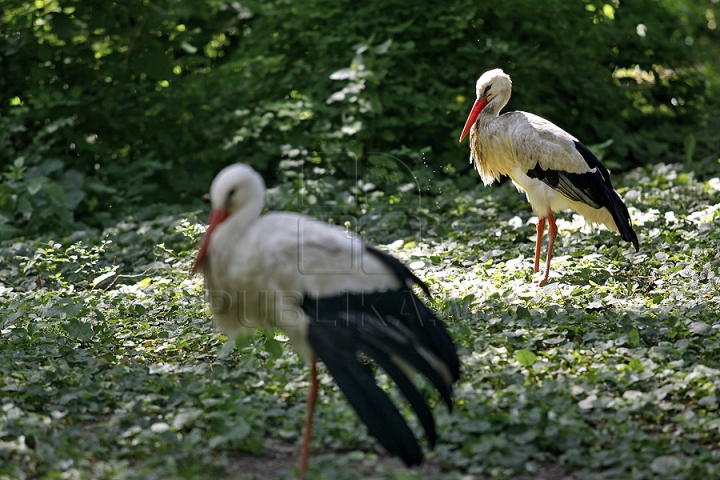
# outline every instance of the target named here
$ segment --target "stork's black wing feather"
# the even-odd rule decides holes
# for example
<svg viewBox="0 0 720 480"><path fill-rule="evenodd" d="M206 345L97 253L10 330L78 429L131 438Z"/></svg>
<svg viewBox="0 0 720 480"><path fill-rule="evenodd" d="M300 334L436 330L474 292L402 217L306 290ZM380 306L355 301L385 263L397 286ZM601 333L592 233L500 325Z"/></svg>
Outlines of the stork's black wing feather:
<svg viewBox="0 0 720 480"><path fill-rule="evenodd" d="M427 296L432 297L426 284L415 275L402 263L392 256L370 245L366 245L365 248L366 251L382 261L385 265L389 267L404 286L411 287L416 284L420 287Z"/></svg>
<svg viewBox="0 0 720 480"><path fill-rule="evenodd" d="M609 210L617 226L623 240L631 242L637 251L639 247L637 236L633 229L629 213L624 203L613 187L607 170L585 145L575 140L576 150L580 153L590 170L584 173L573 173L560 170L542 169L539 163L532 169L527 172L528 176L539 180L561 193L572 200L584 203L596 209L605 207Z"/></svg>
<svg viewBox="0 0 720 480"><path fill-rule="evenodd" d="M345 395L373 436L392 454L399 456L407 465L419 464L423 458L422 450L405 420L384 392L375 384L373 371L358 358L361 352L376 361L396 383L419 419L431 446L434 446L437 437L433 416L422 395L401 367L404 363L423 374L440 393L447 404L451 408L452 384L459 378L459 362L453 343L442 324L411 290L411 284L423 284L396 259L373 248L371 252L388 265L401 281L402 287L396 290L368 293L345 293L330 297L318 298L304 297L302 307L309 318L308 339L317 356L323 361Z"/></svg>
<svg viewBox="0 0 720 480"><path fill-rule="evenodd" d="M367 244L366 251L375 256L388 266L395 274L401 284L407 287L404 291L410 291L411 295L407 297L408 303L402 303L411 311L405 312L410 316L414 315L419 321L409 322L407 326L418 336L422 344L426 346L448 366L454 382L459 378L459 362L454 344L442 324L420 299L415 296L410 289L413 284L417 284L429 298L430 294L428 287L402 263L390 255Z"/></svg>
<svg viewBox="0 0 720 480"><path fill-rule="evenodd" d="M427 437L431 448L435 446L437 439L437 435L434 421L432 413L423 396L414 384L402 370L392 360L391 356L380 350L366 345L365 350L388 374L394 380L401 392L408 401L415 412Z"/></svg>

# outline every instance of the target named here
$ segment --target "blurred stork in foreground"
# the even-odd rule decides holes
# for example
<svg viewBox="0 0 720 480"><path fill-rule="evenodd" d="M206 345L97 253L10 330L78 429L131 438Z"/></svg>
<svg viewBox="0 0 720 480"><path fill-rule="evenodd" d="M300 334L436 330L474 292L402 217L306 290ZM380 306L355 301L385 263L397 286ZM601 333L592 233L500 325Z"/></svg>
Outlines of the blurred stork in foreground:
<svg viewBox="0 0 720 480"><path fill-rule="evenodd" d="M545 273L540 285L548 280L553 246L557 233L553 212L570 209L580 214L589 222L605 225L609 230L619 232L623 240L631 242L638 251L639 245L627 208L613 187L607 170L588 148L574 137L547 120L530 113L515 111L499 115L500 111L510 99L512 83L510 77L499 68L484 73L478 80L476 86L477 97L460 137L460 142L470 132L471 161L475 166L484 184L488 186L503 175L509 176L518 190L525 192L534 212L538 217L534 273L539 271L540 252L546 219L549 223L549 239Z"/></svg>
<svg viewBox="0 0 720 480"><path fill-rule="evenodd" d="M306 472L313 413L318 390L316 359L323 361L344 394L372 435L392 454L401 458L407 466L421 464L423 453L409 426L386 394L375 384L373 368L358 357L361 353L374 360L394 381L413 409L432 447L438 439L432 412L410 377L413 371L421 372L440 393L449 409L452 405L452 386L459 378L459 363L455 347L443 325L412 291L416 284L429 296L428 287L395 258L347 234L345 230L299 214L282 212L260 215L264 205L265 184L259 174L246 164L235 164L224 169L215 177L210 190L212 209L208 227L192 270L193 274L202 268L216 324L231 338L260 326L283 330L300 356L311 364L311 381L301 455L300 476Z"/></svg>

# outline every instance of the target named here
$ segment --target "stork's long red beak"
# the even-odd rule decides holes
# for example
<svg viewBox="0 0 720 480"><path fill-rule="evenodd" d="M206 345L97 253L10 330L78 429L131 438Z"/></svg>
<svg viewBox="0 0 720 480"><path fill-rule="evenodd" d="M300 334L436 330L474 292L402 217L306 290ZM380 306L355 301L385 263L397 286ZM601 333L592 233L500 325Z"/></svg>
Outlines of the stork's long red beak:
<svg viewBox="0 0 720 480"><path fill-rule="evenodd" d="M211 212L208 221L208 227L203 237L199 251L194 263L191 269L190 276L193 276L204 263L210 243L210 239L213 232L222 222L228 218L229 214L228 209L218 208L214 208Z"/></svg>
<svg viewBox="0 0 720 480"><path fill-rule="evenodd" d="M471 129L475 123L479 115L488 103L488 100L484 97L478 97L473 106L465 124L459 140L461 142Z"/></svg>

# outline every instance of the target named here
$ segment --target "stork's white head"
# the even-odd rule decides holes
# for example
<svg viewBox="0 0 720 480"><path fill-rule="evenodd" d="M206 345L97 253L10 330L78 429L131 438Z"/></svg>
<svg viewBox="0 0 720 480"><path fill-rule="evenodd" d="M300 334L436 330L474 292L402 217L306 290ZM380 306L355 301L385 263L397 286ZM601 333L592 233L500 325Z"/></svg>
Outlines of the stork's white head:
<svg viewBox="0 0 720 480"><path fill-rule="evenodd" d="M212 183L210 190L210 198L213 209L225 210L230 215L239 210L254 209L258 216L262 210L264 203L265 184L261 176L249 165L238 163L226 167L218 173Z"/></svg>
<svg viewBox="0 0 720 480"><path fill-rule="evenodd" d="M510 77L500 69L494 69L484 73L478 80L476 84L476 90L477 98L468 117L460 137L461 142L478 120L481 113L490 105L485 114L486 118L497 116L499 112L509 100L511 95L512 83Z"/></svg>
<svg viewBox="0 0 720 480"><path fill-rule="evenodd" d="M191 271L192 276L204 263L210 244L210 240L215 229L231 216L240 213L242 218L250 220L261 214L264 203L265 184L261 176L250 166L238 163L227 167L220 171L212 183L210 190L210 197L212 208L208 222L208 227L202 240L201 246Z"/></svg>
<svg viewBox="0 0 720 480"><path fill-rule="evenodd" d="M488 103L498 96L505 97L509 100L511 94L512 84L510 76L504 73L503 69L494 69L484 73L477 81L476 86L476 90L477 98L485 98L488 102Z"/></svg>

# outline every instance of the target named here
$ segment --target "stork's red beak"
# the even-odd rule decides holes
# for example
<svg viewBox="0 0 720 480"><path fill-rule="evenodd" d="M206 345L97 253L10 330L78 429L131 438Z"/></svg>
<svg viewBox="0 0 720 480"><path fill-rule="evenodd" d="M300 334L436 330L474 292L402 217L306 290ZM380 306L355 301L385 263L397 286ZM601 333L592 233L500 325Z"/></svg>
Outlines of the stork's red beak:
<svg viewBox="0 0 720 480"><path fill-rule="evenodd" d="M194 275L203 264L205 260L209 246L212 233L222 222L228 218L229 214L228 209L214 208L210 214L208 222L208 227L202 239L199 251L195 261L191 269L190 276Z"/></svg>
<svg viewBox="0 0 720 480"><path fill-rule="evenodd" d="M484 97L479 97L475 102L468 117L460 137L459 141L462 142L462 141L471 129L475 123L479 115L488 103L488 100Z"/></svg>

